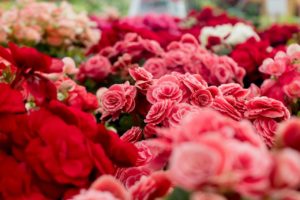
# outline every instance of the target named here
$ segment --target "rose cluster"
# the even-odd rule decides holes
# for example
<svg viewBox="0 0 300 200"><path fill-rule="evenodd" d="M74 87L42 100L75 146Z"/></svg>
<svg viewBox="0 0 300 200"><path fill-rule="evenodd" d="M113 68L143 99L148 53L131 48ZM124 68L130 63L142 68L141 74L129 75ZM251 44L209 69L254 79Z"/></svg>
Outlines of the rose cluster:
<svg viewBox="0 0 300 200"><path fill-rule="evenodd" d="M64 2L57 4L48 2L22 1L18 5L9 10L0 13L0 43L7 44L10 40L20 44L35 45L43 45L57 47L62 47L68 49L76 47L82 48L88 48L98 42L100 36L100 32L86 14L82 13L76 13L68 2Z"/></svg>
<svg viewBox="0 0 300 200"><path fill-rule="evenodd" d="M97 123L96 118L88 111L96 109L98 105L96 98L91 94L87 93L84 87L76 85L73 81L63 77L65 73L72 72L72 62L67 59L63 62L38 52L34 48L20 47L10 43L9 50L2 47L0 49L1 63L1 73L0 94L1 98L0 115L1 120L0 127L0 158L1 162L0 173L0 199L67 199L78 193L80 189L89 187L92 182L99 176L105 174L114 174L117 168L137 165L138 155L137 148L129 141L121 140L114 131L107 130L103 124ZM48 77L60 78L59 83L51 81ZM61 100L59 94L64 92L66 96Z"/></svg>

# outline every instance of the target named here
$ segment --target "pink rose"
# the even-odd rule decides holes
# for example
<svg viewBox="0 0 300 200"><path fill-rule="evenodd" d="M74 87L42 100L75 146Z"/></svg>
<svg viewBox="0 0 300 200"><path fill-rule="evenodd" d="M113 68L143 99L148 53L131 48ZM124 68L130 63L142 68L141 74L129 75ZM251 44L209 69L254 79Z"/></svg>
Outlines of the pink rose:
<svg viewBox="0 0 300 200"><path fill-rule="evenodd" d="M180 104L176 104L173 106L169 116L165 122L166 126L174 126L178 125L181 121L186 115L187 114L194 111L196 111L199 109L195 106L193 106L189 104L185 103L178 103Z"/></svg>
<svg viewBox="0 0 300 200"><path fill-rule="evenodd" d="M274 156L275 162L275 166L272 175L272 181L273 187L278 188L298 188L300 184L300 155L297 151L287 148L277 152Z"/></svg>
<svg viewBox="0 0 300 200"><path fill-rule="evenodd" d="M237 99L241 99L245 98L248 93L248 90L243 88L240 84L234 83L229 83L227 84L223 84L219 86L220 91L221 91L224 96L230 96L230 95L235 97Z"/></svg>
<svg viewBox="0 0 300 200"><path fill-rule="evenodd" d="M152 173L151 172L147 167L140 166L142 167L140 167L122 168L118 169L115 176L116 176L116 178L122 182L124 186L128 189L130 188L144 176L148 176Z"/></svg>
<svg viewBox="0 0 300 200"><path fill-rule="evenodd" d="M192 93L192 94L190 98L190 103L193 105L201 107L205 107L209 106L213 103L213 99L212 95L210 91L206 89L200 89Z"/></svg>
<svg viewBox="0 0 300 200"><path fill-rule="evenodd" d="M138 182L133 186L130 188L130 192L132 196L133 199L138 200L150 200L155 199L159 197L164 197L169 191L171 187L171 182L169 178L165 172L154 172L156 173L152 173L149 177L144 177Z"/></svg>
<svg viewBox="0 0 300 200"><path fill-rule="evenodd" d="M273 146L275 139L275 133L277 126L277 122L273 119L261 117L255 119L253 123L253 124L256 129L258 133L262 138L268 147L270 148Z"/></svg>
<svg viewBox="0 0 300 200"><path fill-rule="evenodd" d="M270 58L268 58L264 60L262 65L259 67L259 71L266 74L277 76L279 76L283 74L287 68L288 58L284 52L278 52L275 57L274 60Z"/></svg>
<svg viewBox="0 0 300 200"><path fill-rule="evenodd" d="M247 110L244 114L247 118L252 119L254 119L258 117L264 117L282 120L287 120L290 116L290 114L288 110L283 104L283 103L274 99L266 97L256 97L246 102L246 106Z"/></svg>
<svg viewBox="0 0 300 200"><path fill-rule="evenodd" d="M147 100L151 103L153 104L160 101L166 100L170 100L178 102L180 102L183 98L184 91L182 90L182 86L178 79L174 76L170 75L165 75L159 79L151 86L147 92Z"/></svg>
<svg viewBox="0 0 300 200"><path fill-rule="evenodd" d="M217 111L218 111L223 114L228 116L235 120L240 120L242 119L242 115L237 108L234 107L234 104L239 102L235 101L237 100L231 98L231 100L234 102L229 102L230 97L216 96L211 107L212 108Z"/></svg>
<svg viewBox="0 0 300 200"><path fill-rule="evenodd" d="M168 51L165 55L164 60L165 58L165 62L168 68L172 69L178 66L184 66L185 64L189 62L188 55L184 51L180 50L171 50L173 51Z"/></svg>
<svg viewBox="0 0 300 200"><path fill-rule="evenodd" d="M228 147L232 152L228 154L232 157L231 169L232 173L230 177L235 179L234 189L240 193L244 196L254 197L257 196L263 196L263 194L267 194L270 187L269 178L271 172L272 166L272 160L267 150L265 149L260 149L253 146L247 143L243 143L235 141L231 141L233 142L227 143Z"/></svg>
<svg viewBox="0 0 300 200"><path fill-rule="evenodd" d="M200 89L204 89L208 87L208 86L207 82L203 79L201 75L197 74L194 74L186 73L180 78L182 78L182 82L188 90L192 93Z"/></svg>
<svg viewBox="0 0 300 200"><path fill-rule="evenodd" d="M152 74L154 78L159 78L164 75L167 74L167 70L166 65L164 59L158 58L150 58L145 62L143 66L145 69L146 70Z"/></svg>
<svg viewBox="0 0 300 200"><path fill-rule="evenodd" d="M131 199L130 196L122 184L117 180L113 177L108 175L101 175L97 180L93 182L90 188L98 191L109 192L114 195L117 199L123 200L127 200Z"/></svg>
<svg viewBox="0 0 300 200"><path fill-rule="evenodd" d="M217 144L211 144L208 142L204 143L200 142L187 142L177 146L173 151L170 160L170 176L173 181L178 185L186 189L191 190L199 188L204 184L208 183L221 174L224 168L225 164L225 152L222 147L220 142L218 146L214 146Z"/></svg>
<svg viewBox="0 0 300 200"><path fill-rule="evenodd" d="M136 81L135 86L139 89L144 93L146 93L148 89L152 84L152 81L153 75L149 72L143 68L139 67L136 67L129 69L129 72L132 78Z"/></svg>
<svg viewBox="0 0 300 200"><path fill-rule="evenodd" d="M138 142L142 137L142 129L138 127L132 127L132 128L126 131L120 138L124 141L132 143Z"/></svg>
<svg viewBox="0 0 300 200"><path fill-rule="evenodd" d="M117 118L121 112L131 112L135 107L136 88L133 86L129 85L129 82L127 82L123 84L116 84L112 86L106 91L101 95L100 100L101 107L103 116L101 118L103 119L111 114L113 119Z"/></svg>
<svg viewBox="0 0 300 200"><path fill-rule="evenodd" d="M299 144L300 138L300 120L297 118L291 118L291 119L284 122L279 125L277 132L278 137L278 141L279 145L292 148L298 151L300 151L300 142Z"/></svg>
<svg viewBox="0 0 300 200"><path fill-rule="evenodd" d="M299 98L300 96L300 80L294 80L289 84L284 86L283 89L284 92L288 97L293 98Z"/></svg>
<svg viewBox="0 0 300 200"><path fill-rule="evenodd" d="M78 78L81 80L83 80L87 78L90 78L96 81L100 81L104 79L111 73L112 69L111 70L112 67L108 59L105 57L99 54L88 59L80 68L79 75L78 73Z"/></svg>
<svg viewBox="0 0 300 200"><path fill-rule="evenodd" d="M158 102L154 104L153 104L148 113L145 120L144 119L145 123L159 124L165 120L169 115L171 113L174 102L173 102L169 100L165 100L163 101Z"/></svg>

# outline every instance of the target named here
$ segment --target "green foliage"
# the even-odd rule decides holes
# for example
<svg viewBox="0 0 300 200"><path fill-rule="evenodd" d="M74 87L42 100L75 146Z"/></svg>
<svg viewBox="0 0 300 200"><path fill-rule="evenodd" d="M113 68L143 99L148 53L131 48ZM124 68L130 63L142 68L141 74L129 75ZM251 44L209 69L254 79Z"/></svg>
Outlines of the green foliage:
<svg viewBox="0 0 300 200"><path fill-rule="evenodd" d="M168 200L189 200L190 198L190 193L180 188L175 188L171 194L165 199Z"/></svg>

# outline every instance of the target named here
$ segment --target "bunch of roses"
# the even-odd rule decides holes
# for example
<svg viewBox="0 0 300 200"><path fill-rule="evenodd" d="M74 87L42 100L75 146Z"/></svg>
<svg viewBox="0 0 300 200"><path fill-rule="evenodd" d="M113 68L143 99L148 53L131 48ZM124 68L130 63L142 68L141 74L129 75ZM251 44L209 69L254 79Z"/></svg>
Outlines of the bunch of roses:
<svg viewBox="0 0 300 200"><path fill-rule="evenodd" d="M71 61L67 59L64 63L40 53L32 48L18 47L10 42L8 50L1 46L0 51L1 60L0 107L0 158L1 162L0 171L0 199L67 199L78 193L81 188L86 188L99 176L103 174L114 174L118 167L136 166L138 159L137 148L128 141L121 140L115 132L107 130L102 124L97 123L93 115L85 111L95 109L98 105L96 99L79 86L67 79L64 73L71 74L75 72ZM57 100L61 95L63 89L67 90L62 103ZM46 77L59 77L60 82L56 84ZM91 99L94 103L89 104Z"/></svg>
<svg viewBox="0 0 300 200"><path fill-rule="evenodd" d="M124 40L116 43L113 47L108 47L101 50L100 53L92 57L80 67L78 78L81 81L85 80L89 78L99 82L108 76L110 73L115 74L122 80L128 80L128 69L134 66L134 64L138 64L142 66L154 76L155 79L172 72L199 74L210 84L217 85L224 83L236 82L242 84L245 73L244 69L240 67L230 58L226 56L218 56L209 52L201 47L196 39L192 35L188 34L182 36L181 40L177 42L175 41L169 44L166 51L155 41L143 39L136 34L127 34Z"/></svg>
<svg viewBox="0 0 300 200"><path fill-rule="evenodd" d="M130 33L125 36L124 40L118 42L113 46L104 48L97 54L89 58L86 62L82 64L77 75L77 79L82 82L89 78L97 82L103 81L108 75L112 74L117 75L119 79L124 80L128 79L128 68L130 68L132 64L137 63L143 62L143 60L154 56L158 54L162 54L164 51L156 41L152 40L144 39L139 36L135 33Z"/></svg>
<svg viewBox="0 0 300 200"><path fill-rule="evenodd" d="M281 45L285 46L289 41L289 40L293 39L294 36L299 33L300 28L299 25L285 25L276 24L272 25L266 29L260 32L259 33L260 36L262 40L270 41L269 42L272 47L283 46Z"/></svg>
<svg viewBox="0 0 300 200"><path fill-rule="evenodd" d="M210 109L204 109L189 114L184 118L179 126L175 128L163 129L159 131L157 140L168 141L171 148L171 155L169 159L169 166L167 172L172 183L190 192L190 199L211 199L215 200L236 199L263 199L267 198L280 200L289 199L295 200L300 198L300 194L298 190L300 187L300 160L299 143L295 142L299 138L300 132L300 119L291 119L281 124L277 132L277 141L281 147L268 151L265 147L261 139L254 131L249 122L245 121L237 122Z"/></svg>
<svg viewBox="0 0 300 200"><path fill-rule="evenodd" d="M182 33L179 29L178 22L179 24L180 19L174 17L166 14L158 14L152 13L142 16L124 17L122 18L108 15L103 17L95 16L91 16L92 20L97 23L97 27L101 30L101 39L98 44L93 46L90 51L90 53L96 53L108 46L113 46L117 42L123 40L127 33L135 33L139 35L143 38L157 41L162 47L166 47L171 41L177 40L181 37Z"/></svg>
<svg viewBox="0 0 300 200"><path fill-rule="evenodd" d="M213 26L215 27L206 26L202 28L199 37L200 42L203 47L211 50L214 52L218 53L222 53L231 52L232 49L238 44L244 43L244 42L250 38L254 38L257 41L261 40L260 39L258 35L253 28L249 25L240 22L234 25L228 24Z"/></svg>
<svg viewBox="0 0 300 200"><path fill-rule="evenodd" d="M277 53L274 59L269 58L264 60L262 65L259 68L260 72L264 73L270 76L270 78L264 81L261 87L262 94L269 97L282 101L286 105L290 107L294 112L298 112L298 108L292 107L297 104L297 100L300 96L300 81L299 67L298 65L300 57L300 45L294 44L288 47L286 52L281 51Z"/></svg>
<svg viewBox="0 0 300 200"><path fill-rule="evenodd" d="M279 101L265 97L260 97L260 90L254 84L248 89L244 89L241 85L233 83L227 84L223 84L218 87L214 86L208 86L207 82L198 74L190 74L188 73L182 74L174 72L168 75L165 75L157 79L153 78L152 74L148 72L143 68L132 68L130 73L135 82L134 87L128 83L122 84L115 84L108 89L102 88L96 93L100 104L101 120L107 120L111 119L114 120L119 119L121 114L129 113L134 116L137 115L143 119L146 124L144 128L144 137L152 137L155 133L155 127L175 127L187 113L194 112L198 108L209 107L235 120L249 119L255 127L258 133L264 140L267 146L271 147L273 143L275 131L278 123L289 118L290 114L286 107Z"/></svg>
<svg viewBox="0 0 300 200"><path fill-rule="evenodd" d="M57 47L65 47L66 49L74 47L84 48L88 48L98 42L100 35L100 31L95 28L95 24L90 20L86 14L82 13L76 13L73 9L71 5L66 2L63 2L59 4L46 2L24 1L20 1L20 4L13 8L5 11L0 14L0 21L1 25L0 30L0 43L6 44L10 41L16 42L19 44L27 44L36 45L40 44Z"/></svg>

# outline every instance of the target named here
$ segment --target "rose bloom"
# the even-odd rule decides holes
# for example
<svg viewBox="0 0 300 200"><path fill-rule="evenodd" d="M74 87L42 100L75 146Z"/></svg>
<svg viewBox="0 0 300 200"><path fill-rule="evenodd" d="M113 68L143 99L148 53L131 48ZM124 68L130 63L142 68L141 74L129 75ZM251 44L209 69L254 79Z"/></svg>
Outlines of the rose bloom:
<svg viewBox="0 0 300 200"><path fill-rule="evenodd" d="M212 145L209 143L186 142L177 146L173 151L170 160L170 176L173 181L178 185L186 189L191 190L201 188L202 185L210 182L214 178L221 174L224 168L225 162L224 151L221 145L217 146Z"/></svg>
<svg viewBox="0 0 300 200"><path fill-rule="evenodd" d="M137 92L135 87L130 85L129 82L127 82L123 84L117 84L113 85L100 96L100 104L102 111L102 119L106 118L107 116L111 115L113 119L117 118L121 112L132 112L135 107L135 100L136 94Z"/></svg>
<svg viewBox="0 0 300 200"><path fill-rule="evenodd" d="M80 70L78 76L79 80L81 80L81 81L87 78L90 78L96 81L100 81L104 79L111 73L111 69L112 67L109 61L106 57L103 56L98 54L99 55L96 55L87 60L80 68Z"/></svg>
<svg viewBox="0 0 300 200"><path fill-rule="evenodd" d="M274 154L275 164L271 178L273 187L278 188L298 188L300 184L300 175L299 177L300 169L300 153L292 149L286 148Z"/></svg>
<svg viewBox="0 0 300 200"><path fill-rule="evenodd" d="M153 125L159 124L164 121L168 117L172 110L172 108L174 104L175 103L169 100L165 100L156 103L152 105L146 117L145 122L146 123L150 123L155 124Z"/></svg>
<svg viewBox="0 0 300 200"><path fill-rule="evenodd" d="M165 63L164 59L158 58L150 58L145 62L143 66L146 70L152 74L154 78L159 78L167 73L166 63Z"/></svg>
<svg viewBox="0 0 300 200"><path fill-rule="evenodd" d="M289 147L294 149L298 151L300 151L300 143L299 145L300 137L300 120L297 118L291 118L291 119L284 122L280 124L278 128L277 133L278 144L285 147Z"/></svg>
<svg viewBox="0 0 300 200"><path fill-rule="evenodd" d="M183 97L183 93L182 86L180 82L175 76L170 75L166 75L156 80L152 86L148 89L147 94L147 100L151 103L153 104L160 101L166 100L170 100L178 102L181 102Z"/></svg>
<svg viewBox="0 0 300 200"><path fill-rule="evenodd" d="M176 104L173 106L169 116L164 123L167 126L174 126L178 125L181 121L187 114L191 112L198 111L198 108L189 104L185 103L178 103L180 104Z"/></svg>
<svg viewBox="0 0 300 200"><path fill-rule="evenodd" d="M258 133L262 138L268 147L270 148L273 146L275 139L275 134L277 126L277 122L273 119L261 117L259 117L253 121L253 125L256 129Z"/></svg>
<svg viewBox="0 0 300 200"><path fill-rule="evenodd" d="M193 93L192 94L190 98L190 103L193 105L203 107L209 106L213 103L213 99L212 95L210 91L206 89L200 89Z"/></svg>
<svg viewBox="0 0 300 200"><path fill-rule="evenodd" d="M271 98L265 97L256 97L246 102L246 105L247 111L243 114L247 117L251 119L259 117L259 116L264 117L283 120L287 119L290 117L290 113L286 107L281 102Z"/></svg>
<svg viewBox="0 0 300 200"><path fill-rule="evenodd" d="M148 176L152 173L151 172L147 167L140 166L142 167L140 167L122 168L118 169L116 173L115 177L122 182L124 186L128 189L130 188L144 176Z"/></svg>

